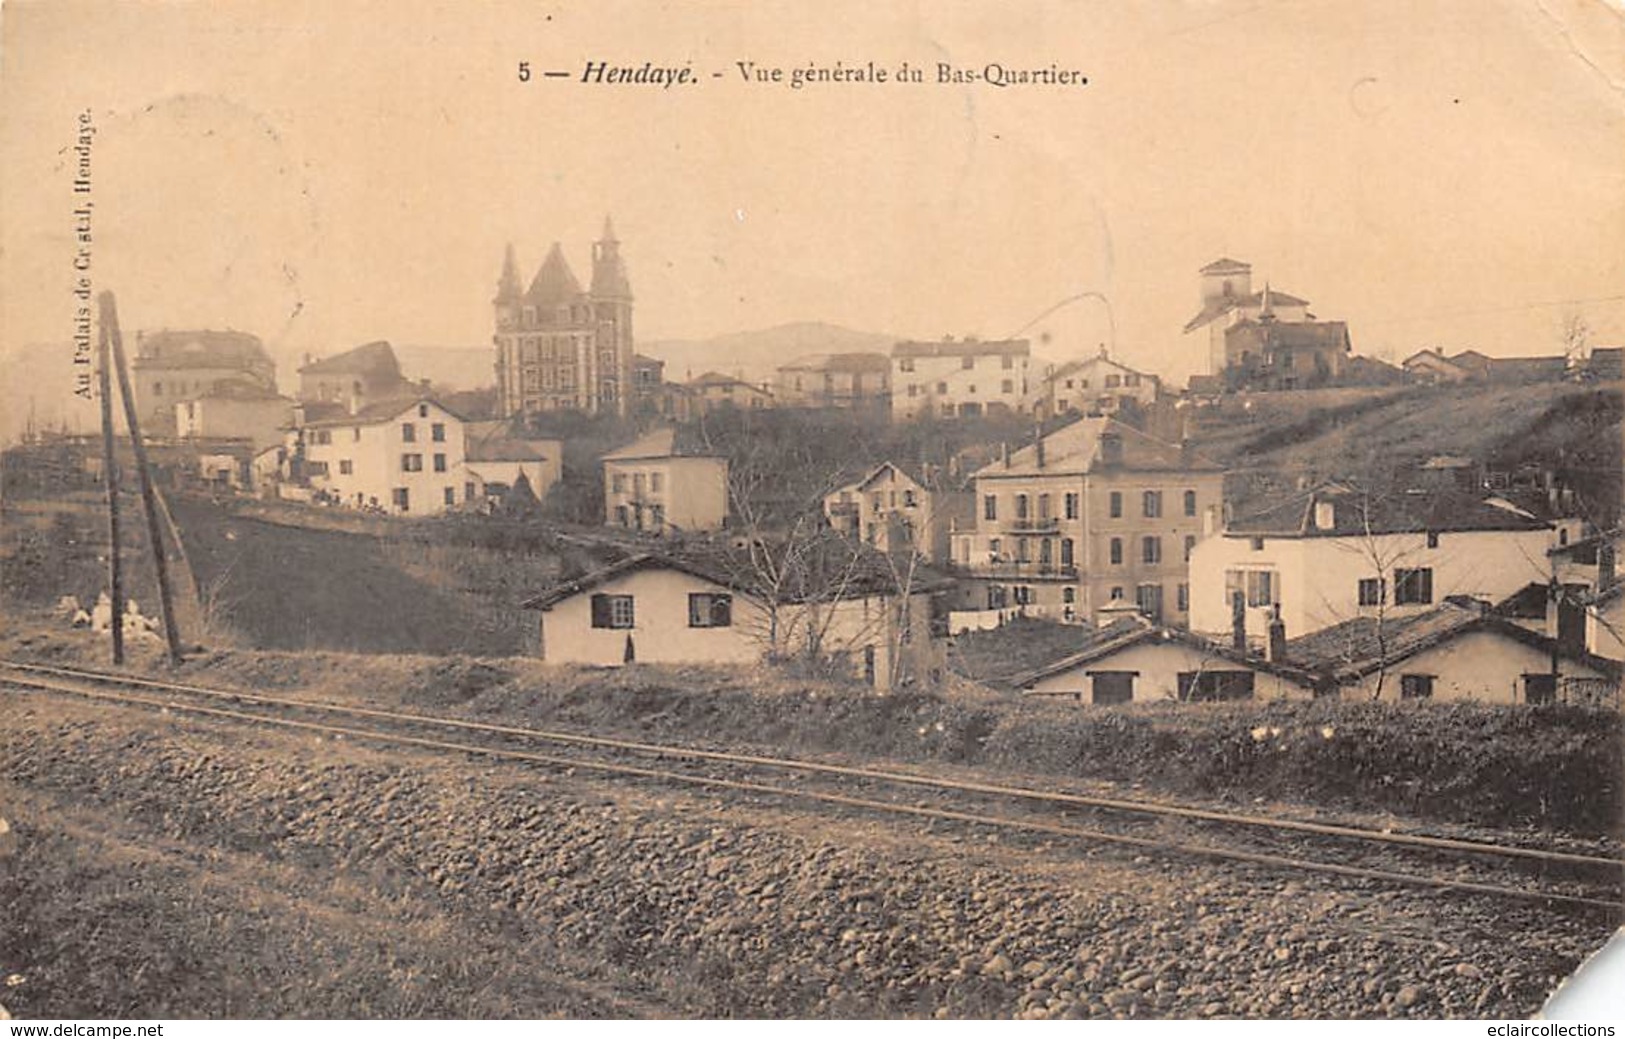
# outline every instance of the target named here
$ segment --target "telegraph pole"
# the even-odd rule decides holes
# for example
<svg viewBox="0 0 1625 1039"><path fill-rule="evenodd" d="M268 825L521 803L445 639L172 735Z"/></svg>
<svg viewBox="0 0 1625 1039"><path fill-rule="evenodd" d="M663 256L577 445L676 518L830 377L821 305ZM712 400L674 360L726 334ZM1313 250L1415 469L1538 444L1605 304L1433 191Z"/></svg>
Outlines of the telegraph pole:
<svg viewBox="0 0 1625 1039"><path fill-rule="evenodd" d="M100 323L98 340L100 405L104 462L103 481L106 489L108 504L109 557L111 616L112 659L113 665L122 665L124 661L123 632L123 591L121 565L118 473L116 460L112 414L110 340L109 328L104 318Z"/></svg>
<svg viewBox="0 0 1625 1039"><path fill-rule="evenodd" d="M148 533L156 571L162 618L170 665L178 665L182 658L180 638L176 623L162 530L159 523L155 489L152 484L147 457L139 426L138 412L127 368L117 316L115 299L111 292L103 291L98 297L101 327L111 340L113 355L138 475Z"/></svg>

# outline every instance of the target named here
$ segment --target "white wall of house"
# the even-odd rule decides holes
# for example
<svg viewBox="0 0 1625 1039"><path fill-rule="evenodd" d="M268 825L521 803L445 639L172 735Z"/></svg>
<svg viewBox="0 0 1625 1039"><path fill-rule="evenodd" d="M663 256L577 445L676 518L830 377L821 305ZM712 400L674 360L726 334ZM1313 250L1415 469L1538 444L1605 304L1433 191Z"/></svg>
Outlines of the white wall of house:
<svg viewBox="0 0 1625 1039"><path fill-rule="evenodd" d="M488 485L499 484L509 488L516 484L521 473L525 476L537 498L543 499L559 478L557 465L551 464L549 459L526 459L522 460L493 460L465 461L467 480L475 484L474 497L486 495Z"/></svg>
<svg viewBox="0 0 1625 1039"><path fill-rule="evenodd" d="M175 423L176 435L183 438L241 438L250 440L257 450L277 444L292 415L293 401L282 397L248 398L206 396L175 403Z"/></svg>
<svg viewBox="0 0 1625 1039"><path fill-rule="evenodd" d="M670 528L693 531L720 530L728 515L727 460L723 458L697 457L661 457L641 459L604 460L605 524L658 533Z"/></svg>
<svg viewBox="0 0 1625 1039"><path fill-rule="evenodd" d="M1276 675L1175 640L1142 642L1041 680L1029 688L1032 693L1078 695L1084 703L1091 702L1092 683L1091 674L1098 672L1127 672L1133 674L1133 702L1172 702L1177 700L1179 674L1184 673L1204 673L1246 671L1254 674L1254 699L1310 698L1313 691L1291 683Z"/></svg>
<svg viewBox="0 0 1625 1039"><path fill-rule="evenodd" d="M1586 618L1586 648L1592 654L1612 661L1625 661L1625 612L1625 596L1617 596L1611 600L1588 608Z"/></svg>
<svg viewBox="0 0 1625 1039"><path fill-rule="evenodd" d="M1359 605L1359 581L1378 576L1378 560L1384 564L1386 617L1402 616L1431 609L1450 595L1471 595L1497 602L1530 583L1548 580L1546 553L1552 536L1549 530L1519 531L1446 532L1438 535L1436 547L1429 548L1427 534L1414 533L1353 537L1262 538L1260 547L1247 535L1218 534L1199 541L1190 562L1191 629L1217 637L1227 637L1232 623L1226 575L1229 570L1269 572L1289 639L1358 617L1377 615L1378 607ZM1394 568L1423 568L1433 571L1430 603L1395 605ZM1248 605L1247 622L1248 637L1262 641L1266 637L1271 607L1263 602Z"/></svg>
<svg viewBox="0 0 1625 1039"><path fill-rule="evenodd" d="M411 404L389 420L367 424L309 426L302 430L307 464L325 465L325 472L311 474L311 487L329 492L349 507L375 506L391 513L410 515L436 515L466 501L463 424L460 419L430 401ZM408 469L405 457L416 456L422 468ZM405 508L401 504L397 492L405 490ZM433 438L438 426L444 439ZM411 440L404 430L412 427Z"/></svg>
<svg viewBox="0 0 1625 1039"><path fill-rule="evenodd" d="M1389 666L1381 681L1380 700L1401 700L1405 675L1434 675L1431 700L1468 700L1508 704L1525 702L1522 675L1551 673L1550 654L1502 634L1484 630L1472 631ZM1373 674L1340 690L1345 700L1378 699L1378 676ZM1558 666L1562 676L1594 679L1603 677L1601 673L1564 659Z"/></svg>
<svg viewBox="0 0 1625 1039"><path fill-rule="evenodd" d="M1106 357L1095 357L1082 362L1075 370L1059 370L1037 382L1029 399L1031 410L1050 415L1062 414L1070 410L1088 411L1104 402L1109 410L1123 398L1131 398L1143 404L1153 403L1157 399L1159 382L1156 376L1139 372Z"/></svg>
<svg viewBox="0 0 1625 1039"><path fill-rule="evenodd" d="M929 631L930 605L927 595L913 595L907 617L911 630L906 642L900 639L895 597L874 596L812 606L789 604L777 610L778 636L773 633L775 618L762 604L714 582L673 569L649 568L622 574L591 590L565 600L539 614L541 657L550 662L613 666L624 664L629 636L637 663L733 665L760 662L777 645L781 655L794 655L805 648L808 629L818 631L825 654L840 655L854 677L863 678L871 651L876 687L889 688L895 675L894 657L905 657L916 674L940 664L940 647L932 642ZM732 595L731 623L725 627L690 627L690 595ZM592 627L592 598L598 595L632 596L632 627Z"/></svg>
<svg viewBox="0 0 1625 1039"><path fill-rule="evenodd" d="M1032 388L1029 383L1030 356L990 353L970 356L971 367L965 367L966 358L958 355L892 358L892 417L906 420L928 414L944 418L959 415L964 405L975 405L984 413L990 405L1001 405L1013 412L1022 412Z"/></svg>

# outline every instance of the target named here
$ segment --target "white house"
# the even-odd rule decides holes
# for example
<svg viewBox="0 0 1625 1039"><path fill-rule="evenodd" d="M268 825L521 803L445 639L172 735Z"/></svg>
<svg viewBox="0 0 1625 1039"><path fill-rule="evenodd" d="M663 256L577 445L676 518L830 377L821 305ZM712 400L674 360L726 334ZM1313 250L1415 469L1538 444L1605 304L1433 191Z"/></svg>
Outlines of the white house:
<svg viewBox="0 0 1625 1039"><path fill-rule="evenodd" d="M943 664L941 644L932 638L930 594L940 587L923 581L901 587L889 569L868 564L814 594L809 585L794 583L769 595L741 553L721 550L701 551L690 545L682 554L636 554L525 601L523 608L538 610L538 654L548 662L611 666L632 662L699 665L753 664L768 659L791 660L815 657L829 672L855 677L881 690L939 679Z"/></svg>
<svg viewBox="0 0 1625 1039"><path fill-rule="evenodd" d="M303 468L312 489L345 506L373 508L404 515L436 515L468 501L463 419L429 397L377 402L353 412L305 421L296 413Z"/></svg>
<svg viewBox="0 0 1625 1039"><path fill-rule="evenodd" d="M1585 633L1585 649L1592 655L1616 662L1625 661L1625 593L1625 584L1614 583L1590 596L1586 604Z"/></svg>
<svg viewBox="0 0 1625 1039"><path fill-rule="evenodd" d="M1516 624L1491 612L1486 604L1450 602L1425 611L1381 620L1371 616L1357 617L1286 643L1284 660L1321 676L1322 689L1339 691L1344 699L1368 700L1432 699L1534 704L1556 702L1610 703L1618 695L1619 665Z"/></svg>
<svg viewBox="0 0 1625 1039"><path fill-rule="evenodd" d="M1314 320L1308 309L1308 301L1277 290L1253 291L1251 264L1223 257L1200 269L1201 309L1183 328L1186 335L1206 328L1209 339L1208 375L1217 376L1224 373L1230 358L1227 346L1227 332L1243 321L1255 321L1268 312L1276 322L1294 323Z"/></svg>
<svg viewBox="0 0 1625 1039"><path fill-rule="evenodd" d="M521 474L538 500L542 500L563 476L563 442L556 439L531 440L513 437L510 420L480 420L465 424L466 444L465 464L466 476L465 499L477 502L487 499L500 499L518 483Z"/></svg>
<svg viewBox="0 0 1625 1039"><path fill-rule="evenodd" d="M1306 699L1314 696L1314 676L1281 663L1253 657L1230 646L1183 630L1156 625L1137 615L1112 620L1088 635L1083 649L1017 680L1017 684L1032 695L1064 695L1099 706L1135 702L1181 702L1265 699Z"/></svg>
<svg viewBox="0 0 1625 1039"><path fill-rule="evenodd" d="M603 456L606 524L645 533L662 534L675 531L710 531L722 528L728 515L728 461L671 427L653 431L630 444Z"/></svg>
<svg viewBox="0 0 1625 1039"><path fill-rule="evenodd" d="M893 419L904 420L928 416L949 418L978 416L990 412L1022 412L1029 394L1030 343L1026 340L983 341L971 337L958 341L951 339L929 342L905 341L895 344L891 353L891 406Z"/></svg>
<svg viewBox="0 0 1625 1039"><path fill-rule="evenodd" d="M1038 382L1028 400L1028 410L1042 418L1077 411L1086 414L1112 414L1120 410L1126 400L1144 405L1153 403L1161 390L1158 376L1140 372L1110 358L1103 348L1098 356L1070 362L1051 369Z"/></svg>
<svg viewBox="0 0 1625 1039"><path fill-rule="evenodd" d="M1443 490L1366 493L1349 484L1329 483L1228 524L1222 532L1199 541L1190 552L1191 629L1221 638L1235 628L1235 602L1240 596L1247 636L1262 642L1273 610L1279 609L1289 637L1295 638L1359 617L1389 618L1426 612L1453 595L1498 603L1531 583L1548 580L1547 550L1554 544L1554 526L1506 502Z"/></svg>
<svg viewBox="0 0 1625 1039"><path fill-rule="evenodd" d="M967 490L951 488L947 471L933 466L908 466L886 461L859 479L833 491L824 498L824 514L834 529L886 552L906 547L934 563L949 563L950 535L955 522L969 524L972 520L972 494Z"/></svg>

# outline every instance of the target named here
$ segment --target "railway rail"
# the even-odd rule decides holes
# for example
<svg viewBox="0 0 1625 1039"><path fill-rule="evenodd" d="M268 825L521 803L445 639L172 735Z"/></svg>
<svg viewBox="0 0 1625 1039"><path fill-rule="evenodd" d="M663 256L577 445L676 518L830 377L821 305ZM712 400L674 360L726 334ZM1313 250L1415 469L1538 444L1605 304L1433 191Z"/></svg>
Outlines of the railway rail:
<svg viewBox="0 0 1625 1039"><path fill-rule="evenodd" d="M1281 871L1309 872L1383 884L1429 888L1619 913L1622 860L1602 855L1223 811L1190 806L962 780L922 774L489 723L356 705L198 686L138 676L0 659L0 683L19 689L80 697L136 708L167 711L439 752L474 755L561 770L585 770L625 779L689 786L733 795L827 805L851 810L1129 849L1141 853L1234 862ZM1455 873L1413 871L1419 859L1425 867L1452 866ZM1343 861L1306 857L1306 853L1328 849ZM1082 813L1098 823L1084 828L1071 820ZM1199 834L1223 836L1223 842L1193 839ZM1366 857L1364 865L1347 861L1355 854Z"/></svg>

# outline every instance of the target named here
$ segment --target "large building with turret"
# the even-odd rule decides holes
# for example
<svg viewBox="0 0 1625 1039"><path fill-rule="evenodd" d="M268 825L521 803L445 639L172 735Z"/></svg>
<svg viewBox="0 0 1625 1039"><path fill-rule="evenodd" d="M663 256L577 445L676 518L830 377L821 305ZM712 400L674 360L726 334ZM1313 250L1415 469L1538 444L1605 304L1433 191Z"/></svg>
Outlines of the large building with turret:
<svg viewBox="0 0 1625 1039"><path fill-rule="evenodd" d="M507 248L495 300L495 372L500 414L506 417L542 411L571 410L597 414L627 415L635 393L631 288L612 225L606 217L601 238L593 244L591 286L584 291L556 241L527 288L521 284L513 246Z"/></svg>

